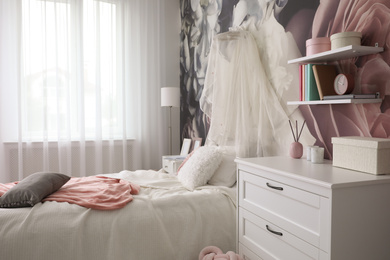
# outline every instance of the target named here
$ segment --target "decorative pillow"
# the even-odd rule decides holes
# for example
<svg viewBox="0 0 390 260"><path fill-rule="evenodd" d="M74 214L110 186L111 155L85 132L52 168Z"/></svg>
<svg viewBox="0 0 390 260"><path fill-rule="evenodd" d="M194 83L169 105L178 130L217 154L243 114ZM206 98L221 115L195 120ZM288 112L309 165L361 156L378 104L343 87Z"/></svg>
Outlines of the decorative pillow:
<svg viewBox="0 0 390 260"><path fill-rule="evenodd" d="M222 161L220 165L211 178L208 182L208 184L217 186L221 186L232 187L236 182L236 165L234 161L236 157L234 148L223 147L219 147L222 154Z"/></svg>
<svg viewBox="0 0 390 260"><path fill-rule="evenodd" d="M5 193L0 198L0 207L6 208L27 207L31 207L33 206L47 196L56 191L64 185L70 178L69 176L63 174L57 173L42 172L38 172L28 176L14 186Z"/></svg>
<svg viewBox="0 0 390 260"><path fill-rule="evenodd" d="M193 190L197 187L207 184L208 181L214 173L219 166L222 160L222 155L220 152L218 147L214 146L203 146L196 149L186 162L181 167L178 173L178 178L182 185L188 189Z"/></svg>
<svg viewBox="0 0 390 260"><path fill-rule="evenodd" d="M193 150L190 154L189 153L179 167L177 171L177 174L180 170L185 164L194 153L196 150L197 149Z"/></svg>

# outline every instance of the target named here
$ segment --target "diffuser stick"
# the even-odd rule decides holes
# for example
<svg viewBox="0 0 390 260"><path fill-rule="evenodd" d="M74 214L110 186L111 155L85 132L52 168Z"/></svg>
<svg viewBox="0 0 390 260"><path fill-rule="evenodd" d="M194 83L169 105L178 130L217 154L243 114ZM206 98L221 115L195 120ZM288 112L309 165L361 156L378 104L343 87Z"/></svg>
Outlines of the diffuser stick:
<svg viewBox="0 0 390 260"><path fill-rule="evenodd" d="M304 123L303 123L299 134L297 138L297 141L299 141L299 139L302 133L302 131L306 122L305 120Z"/></svg>
<svg viewBox="0 0 390 260"><path fill-rule="evenodd" d="M294 141L297 142L293 129L290 119L289 122L290 127L293 137Z"/></svg>

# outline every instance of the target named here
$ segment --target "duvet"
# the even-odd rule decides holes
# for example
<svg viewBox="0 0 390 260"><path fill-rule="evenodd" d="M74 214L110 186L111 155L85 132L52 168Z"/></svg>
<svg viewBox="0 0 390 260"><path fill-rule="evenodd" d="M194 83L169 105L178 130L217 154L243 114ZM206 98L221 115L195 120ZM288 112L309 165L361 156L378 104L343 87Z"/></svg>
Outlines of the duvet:
<svg viewBox="0 0 390 260"><path fill-rule="evenodd" d="M183 187L176 177L161 172L140 170L131 172L125 171L114 174L108 174L104 176L126 180L141 187L138 194L133 196L133 200L121 209L111 210L97 210L65 202L45 201L29 208L0 209L0 259L35 259L43 260L80 259L84 260L108 259L112 260L121 259L137 260L162 259L197 259L200 252L204 247L212 245L220 248L224 251L235 251L235 219L236 215L235 194L235 188L208 185L199 187L193 191L189 191Z"/></svg>

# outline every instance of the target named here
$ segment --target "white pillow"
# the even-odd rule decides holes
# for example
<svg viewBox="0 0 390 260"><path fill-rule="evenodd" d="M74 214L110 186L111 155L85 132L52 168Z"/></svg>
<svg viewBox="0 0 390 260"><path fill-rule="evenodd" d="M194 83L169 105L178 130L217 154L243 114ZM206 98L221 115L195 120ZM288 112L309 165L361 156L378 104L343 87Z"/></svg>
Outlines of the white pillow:
<svg viewBox="0 0 390 260"><path fill-rule="evenodd" d="M221 186L232 187L236 182L236 164L234 161L235 157L236 158L234 149L224 148L220 147L220 151L222 154L222 161L220 165L211 178L208 182L208 184L217 186Z"/></svg>
<svg viewBox="0 0 390 260"><path fill-rule="evenodd" d="M203 146L196 149L192 155L188 159L180 168L178 174L178 178L184 187L190 190L193 190L197 187L205 185L210 179L216 170L219 166L222 160L222 155L220 152L218 147L214 146Z"/></svg>

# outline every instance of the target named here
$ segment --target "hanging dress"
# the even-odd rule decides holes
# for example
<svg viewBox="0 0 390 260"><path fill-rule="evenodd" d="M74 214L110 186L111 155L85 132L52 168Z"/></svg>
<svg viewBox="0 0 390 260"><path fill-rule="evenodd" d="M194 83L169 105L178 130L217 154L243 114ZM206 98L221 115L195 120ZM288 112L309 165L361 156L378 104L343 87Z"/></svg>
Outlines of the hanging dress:
<svg viewBox="0 0 390 260"><path fill-rule="evenodd" d="M289 146L293 140L288 121L297 108L286 107L285 94L291 92L290 88L293 82L291 74L286 69L287 65L280 67L279 60L263 63L275 54L265 54L264 46L268 46L270 52L276 52L283 45L270 46L271 43L260 37L270 31L268 30L245 31L240 29L216 35L213 40L210 52L204 87L200 101L200 108L210 119L210 128L207 136L206 143L235 148L236 156L243 157L287 155ZM270 7L265 14L263 23L272 22ZM298 115L301 125L304 119ZM278 73L272 69L279 69Z"/></svg>

